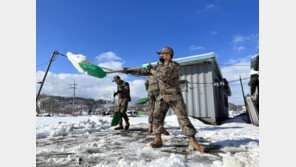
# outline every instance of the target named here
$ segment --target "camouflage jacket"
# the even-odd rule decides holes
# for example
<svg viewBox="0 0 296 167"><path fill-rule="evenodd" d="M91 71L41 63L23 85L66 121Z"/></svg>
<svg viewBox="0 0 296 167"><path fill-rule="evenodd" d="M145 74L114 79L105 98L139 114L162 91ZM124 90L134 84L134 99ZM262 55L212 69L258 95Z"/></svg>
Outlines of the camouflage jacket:
<svg viewBox="0 0 296 167"><path fill-rule="evenodd" d="M149 75L145 82L145 87L148 92L148 93L154 91L159 91L159 88L158 81L155 76L151 75Z"/></svg>
<svg viewBox="0 0 296 167"><path fill-rule="evenodd" d="M119 101L124 98L127 98L129 102L130 100L131 102L130 92L129 83L122 80L117 86L118 101Z"/></svg>
<svg viewBox="0 0 296 167"><path fill-rule="evenodd" d="M167 101L173 101L182 100L182 95L180 87L179 78L179 77L181 73L181 69L180 64L174 61L171 61L165 64L159 64L155 66L150 70L138 70L138 73L142 74L151 75L155 76L158 82L160 91L160 98L161 98Z"/></svg>

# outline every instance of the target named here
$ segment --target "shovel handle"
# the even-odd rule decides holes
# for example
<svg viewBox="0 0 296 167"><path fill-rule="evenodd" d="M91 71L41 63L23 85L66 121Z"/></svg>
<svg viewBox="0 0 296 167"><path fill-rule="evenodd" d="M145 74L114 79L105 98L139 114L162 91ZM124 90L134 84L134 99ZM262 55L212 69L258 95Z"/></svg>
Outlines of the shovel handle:
<svg viewBox="0 0 296 167"><path fill-rule="evenodd" d="M124 72L124 70L124 69L120 69L122 70L107 71L104 73L108 74L113 73ZM125 70L130 71L134 71L140 69L140 67L136 67L138 68L128 68L126 69Z"/></svg>

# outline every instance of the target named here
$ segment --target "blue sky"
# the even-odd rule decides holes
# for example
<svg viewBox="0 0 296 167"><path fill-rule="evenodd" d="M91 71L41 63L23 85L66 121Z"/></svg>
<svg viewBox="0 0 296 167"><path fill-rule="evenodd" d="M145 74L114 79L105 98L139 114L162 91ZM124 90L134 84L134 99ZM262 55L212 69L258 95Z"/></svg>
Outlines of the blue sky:
<svg viewBox="0 0 296 167"><path fill-rule="evenodd" d="M36 45L36 65L41 64L49 60L52 51L57 50L62 53L66 53L69 51L75 54L82 54L86 56L91 63L96 64L102 63L97 60L99 55L108 53L120 58L116 60L121 62L123 67L137 67L149 62L155 62L159 58L155 52L165 46L169 46L174 49L176 58L211 52L215 52L219 63L223 64L243 63L248 64L250 56L257 54L259 51L259 4L258 0L198 0L190 0L186 1L174 0L164 0L160 1L152 0L115 0L37 0L36 10L37 20L36 26L37 32ZM80 74L65 57L58 57L54 62L50 70L54 74L58 74L62 73L71 74ZM230 73L223 75L229 80L240 71L236 69L233 74L231 68L221 66L222 72L224 67ZM46 65L36 67L36 71L45 71ZM138 80L134 76L126 79L131 81ZM238 104L242 100L233 100ZM246 72L246 68L242 71Z"/></svg>

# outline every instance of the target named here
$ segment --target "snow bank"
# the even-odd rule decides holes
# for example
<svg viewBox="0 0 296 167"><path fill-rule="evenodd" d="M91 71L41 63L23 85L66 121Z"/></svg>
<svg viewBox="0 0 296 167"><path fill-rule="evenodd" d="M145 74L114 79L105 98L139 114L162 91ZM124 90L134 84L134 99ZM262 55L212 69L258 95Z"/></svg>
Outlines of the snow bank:
<svg viewBox="0 0 296 167"><path fill-rule="evenodd" d="M77 122L60 122L56 124L38 126L36 130L36 139L51 137L64 136L90 133L98 131L101 129L105 129L110 127L110 122L101 119L95 116L93 116L85 120Z"/></svg>
<svg viewBox="0 0 296 167"><path fill-rule="evenodd" d="M49 125L58 124L60 122L64 122L68 123L73 122L77 122L89 119L91 117L89 116L79 116L75 117L71 116L54 116L52 117L37 117L36 120L36 126Z"/></svg>
<svg viewBox="0 0 296 167"><path fill-rule="evenodd" d="M259 161L259 153L257 152L240 152L233 155L232 156L229 152L225 154L221 154L223 158L223 167L258 167Z"/></svg>
<svg viewBox="0 0 296 167"><path fill-rule="evenodd" d="M73 54L70 52L69 51L66 55L69 60L73 65L79 72L83 73L87 74L86 73L79 65L79 63L90 64L87 59L86 56L85 56L81 54Z"/></svg>

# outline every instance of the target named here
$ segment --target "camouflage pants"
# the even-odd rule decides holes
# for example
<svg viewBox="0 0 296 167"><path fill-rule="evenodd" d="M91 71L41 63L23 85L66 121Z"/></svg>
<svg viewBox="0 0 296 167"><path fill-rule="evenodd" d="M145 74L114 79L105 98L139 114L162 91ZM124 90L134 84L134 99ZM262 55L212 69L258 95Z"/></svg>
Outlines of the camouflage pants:
<svg viewBox="0 0 296 167"><path fill-rule="evenodd" d="M183 97L180 97L180 100L174 101L166 101L159 96L157 99L155 106L155 109L153 115L153 131L156 133L162 133L164 129L164 120L169 107L171 107L176 115L180 126L185 136L190 136L195 135L196 131L192 124L187 115L186 108L186 106L184 102Z"/></svg>
<svg viewBox="0 0 296 167"><path fill-rule="evenodd" d="M119 97L117 107L117 111L120 111L122 115L122 117L119 123L120 125L122 122L122 118L124 118L125 122L128 122L129 120L127 114L126 114L128 106L128 98L124 98L120 99Z"/></svg>
<svg viewBox="0 0 296 167"><path fill-rule="evenodd" d="M153 114L155 106L155 103L157 98L159 94L159 92L157 89L156 91L152 91L148 93L148 99L150 107L150 110L148 112L148 123L152 123L153 121Z"/></svg>

